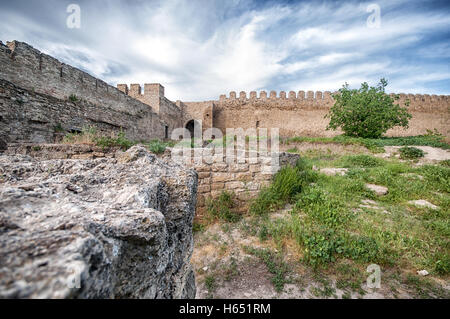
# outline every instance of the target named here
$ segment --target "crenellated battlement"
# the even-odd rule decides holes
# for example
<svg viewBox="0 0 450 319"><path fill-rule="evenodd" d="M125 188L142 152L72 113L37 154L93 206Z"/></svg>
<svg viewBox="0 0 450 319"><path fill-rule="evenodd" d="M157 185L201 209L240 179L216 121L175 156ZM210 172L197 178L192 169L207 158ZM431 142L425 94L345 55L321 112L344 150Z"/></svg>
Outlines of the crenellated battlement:
<svg viewBox="0 0 450 319"><path fill-rule="evenodd" d="M267 91L259 91L259 97L257 91L252 91L248 94L244 91L240 91L238 98L235 91L231 91L228 98L225 94L219 96L219 101L232 100L237 100L235 99L244 100L269 99L276 99L287 100L285 99L294 100L326 100L331 99L331 92L327 91L324 92L320 91L312 92L314 91L298 91L298 93L291 91L287 94L285 91L281 91L278 93L275 91L270 91L268 96Z"/></svg>
<svg viewBox="0 0 450 319"><path fill-rule="evenodd" d="M297 92L289 91L288 95L285 91L281 91L278 93L275 91L270 91L268 96L267 91L260 91L259 94L255 91L251 91L248 95L244 90L240 92L238 98L235 91L230 91L228 98L226 94L220 95L218 102L227 103L242 103L263 102L269 105L273 102L275 107L279 107L283 102L288 103L287 105L297 104L302 105L311 105L317 107L329 108L334 102L332 95L333 93L329 91L303 91L301 90ZM409 94L401 93L397 94L391 93L391 97L399 96L397 103L404 105L408 99L410 104L409 108L413 110L421 110L444 109L449 107L450 103L450 95Z"/></svg>
<svg viewBox="0 0 450 319"><path fill-rule="evenodd" d="M164 98L164 87L159 83L152 83L148 84L144 84L144 89L142 90L141 84L131 84L129 89L127 84L118 84L117 89L130 96L134 98L143 98L147 97L152 98Z"/></svg>
<svg viewBox="0 0 450 319"><path fill-rule="evenodd" d="M183 116L181 108L175 103L169 100L165 96L165 88L159 83L145 83L143 89L140 84L131 84L129 88L127 84L118 84L117 89L131 97L146 104L151 107L153 111L157 113L166 124L170 131L183 125Z"/></svg>

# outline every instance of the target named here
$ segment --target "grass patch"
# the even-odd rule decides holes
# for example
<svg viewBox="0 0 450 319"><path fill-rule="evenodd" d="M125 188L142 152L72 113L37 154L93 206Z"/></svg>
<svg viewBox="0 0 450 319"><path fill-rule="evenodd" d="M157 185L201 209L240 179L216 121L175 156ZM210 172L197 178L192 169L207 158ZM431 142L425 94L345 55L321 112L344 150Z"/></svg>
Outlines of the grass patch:
<svg viewBox="0 0 450 319"><path fill-rule="evenodd" d="M104 136L97 132L96 127L84 127L80 133L70 133L66 135L63 139L63 143L72 144L90 144L102 147L103 148L115 147L119 147L124 150L126 150L136 144L125 137L125 132L121 131L115 136Z"/></svg>
<svg viewBox="0 0 450 319"><path fill-rule="evenodd" d="M354 155L344 156L341 160L342 165L343 167L352 168L356 167L358 168L362 168L375 167L382 166L386 163L381 159L377 158L376 157L364 154L359 154L361 155Z"/></svg>
<svg viewBox="0 0 450 319"><path fill-rule="evenodd" d="M244 246L244 251L259 258L266 266L269 272L273 275L271 281L275 288L276 292L283 292L284 286L288 281L286 278L288 272L288 268L287 264L283 260L281 254L278 254L268 249L260 249L247 246Z"/></svg>
<svg viewBox="0 0 450 319"><path fill-rule="evenodd" d="M346 145L358 145L363 146L375 153L382 152L384 146L428 146L437 147L445 149L449 149L450 145L444 141L444 136L436 132L429 132L425 135L402 137L383 137L374 139L368 138L358 138L341 135L333 137L297 137L287 138L281 141L281 143L288 145L292 143L299 143L303 142L324 144L325 143L332 143Z"/></svg>
<svg viewBox="0 0 450 319"><path fill-rule="evenodd" d="M443 165L424 165L420 167L413 167L410 163L392 159L386 160L367 155L351 155L327 161L327 165L344 166L350 168L346 176L329 176L318 174L312 179L303 176L312 176L311 163L320 166L320 160L309 162L299 176L293 167L280 174L280 182L285 183L283 188L272 186L265 190L261 198L257 199L259 218L252 227L253 234L259 237L261 241L273 241L277 247L283 248L284 243L292 239L297 243L302 261L314 268L327 268L345 259L363 266L372 263L396 269L426 269L434 275L447 276L449 271L450 205L450 168ZM294 203L292 213L282 218L272 219L265 217L267 213L280 207L287 202ZM376 196L365 188L366 182L388 187L390 193L381 197ZM411 206L407 202L415 199L425 199L441 208L437 211ZM374 208L360 208L363 199L375 200ZM413 178L420 175L424 178Z"/></svg>
<svg viewBox="0 0 450 319"><path fill-rule="evenodd" d="M207 199L206 204L208 214L210 221L215 220L220 220L228 222L236 222L241 219L241 215L233 211L235 207L234 193L226 191L222 191L219 197L215 199L209 198Z"/></svg>
<svg viewBox="0 0 450 319"><path fill-rule="evenodd" d="M193 226L193 232L195 233L202 232L204 231L206 227L205 225L194 221Z"/></svg>
<svg viewBox="0 0 450 319"><path fill-rule="evenodd" d="M420 149L413 147L408 147L404 146L406 147L402 147L398 150L400 154L400 158L403 159L415 159L419 158L424 157L425 153Z"/></svg>
<svg viewBox="0 0 450 319"><path fill-rule="evenodd" d="M100 134L94 126L85 126L80 133L69 133L65 135L62 142L68 144L89 144L98 146L104 148L118 147L125 151L138 143L127 138L124 131L120 130L116 136L107 136ZM175 142L171 141L165 142L155 139L148 142L142 142L152 153L159 154L164 153L167 147L172 147ZM55 132L58 131L63 130L62 127L55 127Z"/></svg>
<svg viewBox="0 0 450 319"><path fill-rule="evenodd" d="M217 287L216 283L216 279L214 275L209 275L205 277L205 286L208 291L208 298L213 298L213 295Z"/></svg>
<svg viewBox="0 0 450 319"><path fill-rule="evenodd" d="M75 94L71 94L69 97L69 101L73 102L77 102L79 100L77 96Z"/></svg>
<svg viewBox="0 0 450 319"><path fill-rule="evenodd" d="M225 281L229 281L235 278L239 275L238 267L236 258L235 257L231 257L229 263L230 264L225 265L222 270L223 272Z"/></svg>
<svg viewBox="0 0 450 319"><path fill-rule="evenodd" d="M317 177L317 173L311 170L311 165L303 159L299 159L294 167L290 166L283 167L273 178L273 180L270 186L261 190L257 198L252 203L250 207L250 212L255 215L263 215L280 208L287 203L291 201L296 194L301 192L306 185L315 181Z"/></svg>

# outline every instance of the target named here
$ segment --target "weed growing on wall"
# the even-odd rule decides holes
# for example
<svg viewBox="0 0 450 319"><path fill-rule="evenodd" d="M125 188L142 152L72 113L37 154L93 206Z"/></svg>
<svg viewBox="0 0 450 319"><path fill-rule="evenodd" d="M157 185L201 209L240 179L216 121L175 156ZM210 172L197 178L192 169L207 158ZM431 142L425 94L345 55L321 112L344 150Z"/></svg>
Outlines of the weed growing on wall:
<svg viewBox="0 0 450 319"><path fill-rule="evenodd" d="M252 203L250 209L250 213L257 215L263 215L279 208L291 201L295 194L299 193L306 185L315 181L316 177L316 173L311 170L311 165L303 159L299 159L294 167L290 166L283 167L273 178L273 180L270 186L261 190L257 198Z"/></svg>
<svg viewBox="0 0 450 319"><path fill-rule="evenodd" d="M63 143L72 144L91 144L99 146L104 148L115 147L119 147L124 150L126 150L136 144L125 137L125 133L121 130L116 137L107 136L103 136L99 133L98 133L96 128L91 126L85 126L80 133L70 133L66 135L63 139Z"/></svg>
<svg viewBox="0 0 450 319"><path fill-rule="evenodd" d="M75 94L71 94L69 97L69 101L73 102L77 102L79 100L77 96Z"/></svg>
<svg viewBox="0 0 450 319"><path fill-rule="evenodd" d="M241 218L240 214L234 212L235 204L234 196L235 196L233 192L226 191L222 191L219 197L215 199L209 198L207 199L206 204L208 214L210 220L220 220L228 222L237 222Z"/></svg>

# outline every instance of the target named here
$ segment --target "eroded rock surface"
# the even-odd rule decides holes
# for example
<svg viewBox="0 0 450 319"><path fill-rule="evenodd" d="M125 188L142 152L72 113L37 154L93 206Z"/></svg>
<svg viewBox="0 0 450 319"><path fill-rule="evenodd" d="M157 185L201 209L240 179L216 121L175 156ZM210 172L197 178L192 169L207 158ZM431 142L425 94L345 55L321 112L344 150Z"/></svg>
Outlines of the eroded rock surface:
<svg viewBox="0 0 450 319"><path fill-rule="evenodd" d="M195 298L195 279L190 263L193 247L192 224L195 211L197 184L197 174L176 164L158 159L141 146L136 146L116 158L104 158L92 160L54 160L40 161L25 155L0 155L0 297L7 298Z"/></svg>

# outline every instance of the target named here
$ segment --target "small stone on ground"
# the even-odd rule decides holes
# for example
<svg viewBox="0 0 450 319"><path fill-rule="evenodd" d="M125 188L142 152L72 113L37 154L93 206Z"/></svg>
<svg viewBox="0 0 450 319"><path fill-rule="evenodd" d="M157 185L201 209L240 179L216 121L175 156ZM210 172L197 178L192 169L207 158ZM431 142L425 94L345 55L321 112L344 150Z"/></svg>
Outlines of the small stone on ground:
<svg viewBox="0 0 450 319"><path fill-rule="evenodd" d="M366 184L365 186L369 189L373 191L377 195L386 195L388 192L388 188L383 186L372 184Z"/></svg>
<svg viewBox="0 0 450 319"><path fill-rule="evenodd" d="M429 208L432 209L437 210L439 207L425 200L412 200L414 201L409 201L408 203L413 205L417 207Z"/></svg>
<svg viewBox="0 0 450 319"><path fill-rule="evenodd" d="M346 168L324 168L320 169L320 172L328 176L332 176L339 175L343 176L347 173L348 169Z"/></svg>

